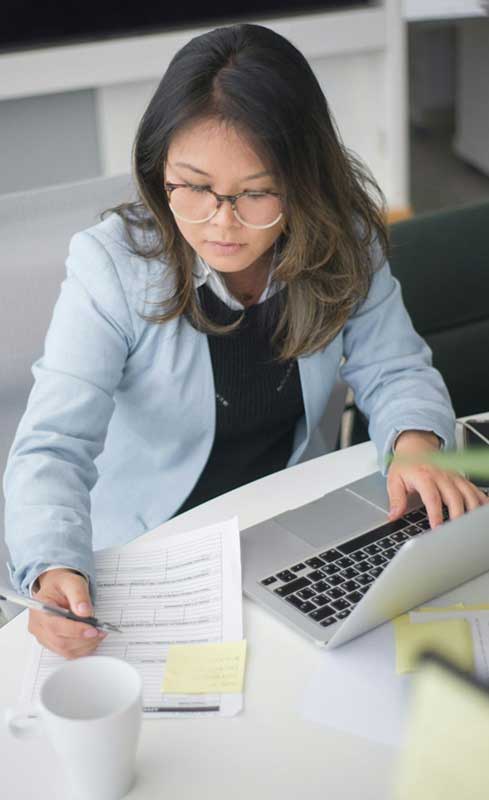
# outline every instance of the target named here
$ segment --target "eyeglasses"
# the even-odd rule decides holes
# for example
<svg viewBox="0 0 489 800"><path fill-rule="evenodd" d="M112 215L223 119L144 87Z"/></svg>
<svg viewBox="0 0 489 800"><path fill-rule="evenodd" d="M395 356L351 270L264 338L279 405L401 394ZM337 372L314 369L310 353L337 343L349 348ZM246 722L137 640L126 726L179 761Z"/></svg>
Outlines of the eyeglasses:
<svg viewBox="0 0 489 800"><path fill-rule="evenodd" d="M281 198L280 193L272 192L246 191L235 195L220 195L208 188L194 185L166 183L165 188L168 194L170 208L177 219L193 224L206 222L213 218L225 200L229 201L235 217L241 223L249 228L261 230L269 228L276 224L283 216Z"/></svg>

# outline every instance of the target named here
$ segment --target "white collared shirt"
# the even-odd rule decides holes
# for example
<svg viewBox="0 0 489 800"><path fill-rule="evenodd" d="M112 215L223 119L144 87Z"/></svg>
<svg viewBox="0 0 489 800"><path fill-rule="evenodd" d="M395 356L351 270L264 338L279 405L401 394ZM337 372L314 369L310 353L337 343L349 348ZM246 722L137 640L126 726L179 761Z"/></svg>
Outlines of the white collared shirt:
<svg viewBox="0 0 489 800"><path fill-rule="evenodd" d="M200 256L196 256L196 259L193 271L195 290L205 284L210 288L217 297L231 309L236 310L243 311L246 307L234 297L227 287L221 273L213 268ZM266 286L257 302L258 304L263 302L274 295L277 291L283 288L283 282L272 280L273 270L272 268L269 273Z"/></svg>

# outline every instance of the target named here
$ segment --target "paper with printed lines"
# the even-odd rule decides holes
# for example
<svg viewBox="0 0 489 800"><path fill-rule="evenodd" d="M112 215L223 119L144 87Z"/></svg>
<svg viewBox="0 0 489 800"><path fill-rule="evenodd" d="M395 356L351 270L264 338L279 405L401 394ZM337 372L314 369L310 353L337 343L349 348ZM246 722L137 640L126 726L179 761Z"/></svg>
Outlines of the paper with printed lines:
<svg viewBox="0 0 489 800"><path fill-rule="evenodd" d="M95 614L101 621L113 623L122 629L122 634L109 633L96 650L97 655L112 656L126 660L139 670L143 679L143 707L146 716L232 716L242 709L243 697L241 693L206 694L162 694L161 688L164 677L167 652L170 644L215 643L243 639L240 546L238 520L234 519L182 534L169 534L157 544L149 543L95 552L97 595ZM36 702L40 686L49 673L64 662L63 658L42 647L33 639L31 657L25 676L22 701L30 704Z"/></svg>

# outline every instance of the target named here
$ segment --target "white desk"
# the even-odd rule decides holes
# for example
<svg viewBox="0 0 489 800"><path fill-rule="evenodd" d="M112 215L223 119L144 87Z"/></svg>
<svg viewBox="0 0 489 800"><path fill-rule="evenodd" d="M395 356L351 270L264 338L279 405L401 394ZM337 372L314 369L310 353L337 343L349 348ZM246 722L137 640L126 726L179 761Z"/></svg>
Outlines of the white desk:
<svg viewBox="0 0 489 800"><path fill-rule="evenodd" d="M311 800L389 800L396 761L395 752L387 747L306 721L301 714L303 692L319 661L322 651L248 600L244 600L244 620L248 649L244 712L232 719L144 720L139 752L137 781L127 800L221 800L248 800L253 797L286 800L303 796ZM290 507L313 500L323 493L376 470L376 459L373 444L365 443L297 466L220 497L166 524L165 531L182 531L239 514L242 529ZM0 796L6 800L36 800L46 795L52 800L67 800L66 783L53 753L44 738L20 742L9 737L4 726L0 725ZM23 612L0 630L0 714L18 698L30 638L26 628L27 612Z"/></svg>

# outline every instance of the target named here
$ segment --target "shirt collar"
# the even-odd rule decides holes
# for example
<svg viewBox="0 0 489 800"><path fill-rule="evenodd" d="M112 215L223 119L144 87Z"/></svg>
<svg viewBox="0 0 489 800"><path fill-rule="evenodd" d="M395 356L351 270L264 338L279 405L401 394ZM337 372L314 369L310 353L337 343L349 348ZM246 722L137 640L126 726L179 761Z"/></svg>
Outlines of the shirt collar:
<svg viewBox="0 0 489 800"><path fill-rule="evenodd" d="M197 289L206 283L214 292L217 296L231 307L235 309L244 310L244 306L230 293L220 273L209 265L203 258L196 254L194 265L192 272L194 280L194 288ZM284 287L283 281L273 281L273 267L269 273L266 286L257 303L262 302Z"/></svg>
<svg viewBox="0 0 489 800"><path fill-rule="evenodd" d="M194 266L192 272L194 279L194 288L197 289L202 285L206 283L211 273L211 267L201 257L196 254Z"/></svg>

